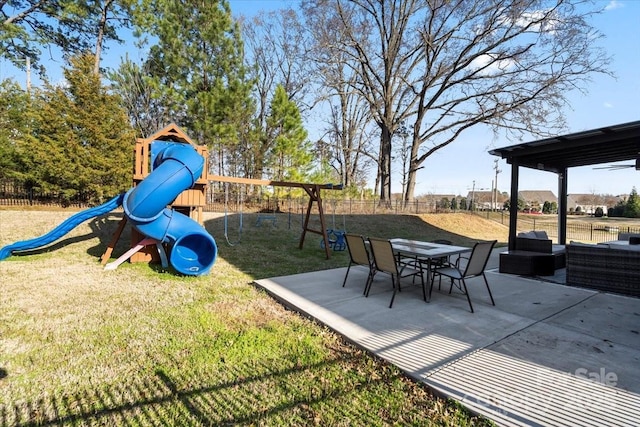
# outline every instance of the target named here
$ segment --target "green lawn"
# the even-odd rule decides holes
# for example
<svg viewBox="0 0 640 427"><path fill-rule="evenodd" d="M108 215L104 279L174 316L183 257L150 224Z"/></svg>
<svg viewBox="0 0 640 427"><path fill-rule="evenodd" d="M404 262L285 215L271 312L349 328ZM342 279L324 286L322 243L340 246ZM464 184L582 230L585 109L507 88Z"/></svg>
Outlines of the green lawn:
<svg viewBox="0 0 640 427"><path fill-rule="evenodd" d="M489 421L477 418L455 403L435 399L426 388L405 377L398 369L349 344L321 325L290 311L250 284L255 279L348 265L347 252L337 252L327 261L316 234L308 234L303 250L297 249L300 232L299 218L294 219L290 230L287 216L279 218L277 227L254 227L255 216L245 216L241 243L229 247L224 240L222 218L210 218L205 225L219 243L218 259L210 274L202 277L182 277L155 266L125 263L116 271L104 272L98 261L122 214L114 214L83 224L49 249L0 261L0 425L30 426L35 425L304 425L489 425ZM351 216L345 220L350 231L383 237L420 237L426 239L446 236L460 244L480 239L427 224L416 216ZM43 234L73 213L0 211L0 246ZM228 222L235 241L238 237L236 217ZM114 251L120 255L128 246L125 238Z"/></svg>

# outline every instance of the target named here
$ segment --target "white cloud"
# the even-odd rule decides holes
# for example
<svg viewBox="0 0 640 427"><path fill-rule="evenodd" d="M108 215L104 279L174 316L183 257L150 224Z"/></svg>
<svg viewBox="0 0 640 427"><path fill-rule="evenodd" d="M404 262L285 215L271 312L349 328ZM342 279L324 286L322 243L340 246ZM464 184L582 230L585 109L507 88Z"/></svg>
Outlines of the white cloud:
<svg viewBox="0 0 640 427"><path fill-rule="evenodd" d="M513 18L506 16L502 17L501 22L504 25L513 25L522 29L527 28L527 32L544 33L555 34L556 28L560 25L560 21L556 19L555 15L548 10L535 10L537 11L524 12L518 18Z"/></svg>
<svg viewBox="0 0 640 427"><path fill-rule="evenodd" d="M607 6L606 5L605 10L612 10L624 7L624 5L620 2L617 0L611 0Z"/></svg>
<svg viewBox="0 0 640 427"><path fill-rule="evenodd" d="M612 103L608 102L604 102L603 106L606 108L612 108L614 107Z"/></svg>
<svg viewBox="0 0 640 427"><path fill-rule="evenodd" d="M514 61L511 59L505 59L501 60L496 58L495 54L485 54L476 58L471 62L470 67L475 70L478 69L483 69L481 73L484 75L489 75L503 72L509 69L514 65Z"/></svg>

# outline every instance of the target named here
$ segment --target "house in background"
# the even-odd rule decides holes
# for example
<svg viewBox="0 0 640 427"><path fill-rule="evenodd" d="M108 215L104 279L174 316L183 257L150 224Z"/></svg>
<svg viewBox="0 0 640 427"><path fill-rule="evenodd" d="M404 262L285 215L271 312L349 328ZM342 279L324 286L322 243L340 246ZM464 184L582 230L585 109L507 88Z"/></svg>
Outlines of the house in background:
<svg viewBox="0 0 640 427"><path fill-rule="evenodd" d="M525 206L525 210L527 209L533 212L541 212L545 202L554 203L557 205L558 201L557 196L551 191L545 190L543 191L518 191L519 199L523 199Z"/></svg>
<svg viewBox="0 0 640 427"><path fill-rule="evenodd" d="M579 212L587 214L594 214L599 206L603 211L603 215L608 215L608 209L614 206L619 202L627 199L629 195L614 196L610 195L590 194L567 194L567 211L570 213Z"/></svg>
<svg viewBox="0 0 640 427"><path fill-rule="evenodd" d="M506 192L502 193L496 190L495 193L492 191L471 191L467 193L467 200L469 204L473 204L475 210L500 210L504 209L504 203L509 200L509 196Z"/></svg>
<svg viewBox="0 0 640 427"><path fill-rule="evenodd" d="M439 208L443 208L441 205L444 200L448 201L450 207L451 199L456 199L458 207L460 204L460 197L453 194L436 194L428 193L420 196L416 198L419 202L427 204L428 209L435 211Z"/></svg>
<svg viewBox="0 0 640 427"><path fill-rule="evenodd" d="M597 208L599 207L603 209L603 214L607 216L607 206L605 205L603 196L594 194L567 194L567 209L568 213L581 213L590 215L595 214Z"/></svg>

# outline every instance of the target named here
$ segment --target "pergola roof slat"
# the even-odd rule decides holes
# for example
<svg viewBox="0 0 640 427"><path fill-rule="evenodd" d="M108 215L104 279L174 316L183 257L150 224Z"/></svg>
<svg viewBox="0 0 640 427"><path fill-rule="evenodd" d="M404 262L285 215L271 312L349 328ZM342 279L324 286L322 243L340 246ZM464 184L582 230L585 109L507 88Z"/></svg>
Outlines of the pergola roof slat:
<svg viewBox="0 0 640 427"><path fill-rule="evenodd" d="M525 143L491 150L490 154L502 157L510 164L517 164L525 167L559 173L567 168L639 159L640 155L640 120L617 125L589 130Z"/></svg>

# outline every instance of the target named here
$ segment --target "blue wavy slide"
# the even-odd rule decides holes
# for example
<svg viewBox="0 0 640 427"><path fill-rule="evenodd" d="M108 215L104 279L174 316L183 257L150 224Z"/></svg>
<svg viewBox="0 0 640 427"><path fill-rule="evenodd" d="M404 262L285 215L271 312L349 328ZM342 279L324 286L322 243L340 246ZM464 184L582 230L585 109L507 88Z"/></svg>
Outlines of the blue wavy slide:
<svg viewBox="0 0 640 427"><path fill-rule="evenodd" d="M201 174L204 166L204 159L190 146L178 143L169 145L158 154L153 165L153 171L135 187L102 205L79 212L66 220L50 232L40 237L11 244L0 249L0 261L16 252L40 248L56 241L86 220L108 213L122 205L128 221L142 234L170 246L170 263L177 272L187 275L200 275L208 273L215 262L217 255L217 245L212 236L199 224L187 216L166 207L183 191L192 187Z"/></svg>
<svg viewBox="0 0 640 427"><path fill-rule="evenodd" d="M0 260L4 260L15 252L36 249L52 243L59 239L68 233L73 229L87 220L110 212L120 206L124 195L119 195L102 205L79 212L69 218L48 233L42 236L28 240L17 242L0 248Z"/></svg>

